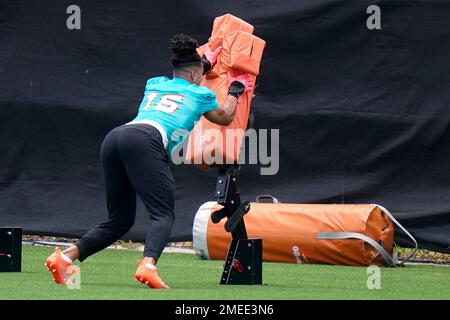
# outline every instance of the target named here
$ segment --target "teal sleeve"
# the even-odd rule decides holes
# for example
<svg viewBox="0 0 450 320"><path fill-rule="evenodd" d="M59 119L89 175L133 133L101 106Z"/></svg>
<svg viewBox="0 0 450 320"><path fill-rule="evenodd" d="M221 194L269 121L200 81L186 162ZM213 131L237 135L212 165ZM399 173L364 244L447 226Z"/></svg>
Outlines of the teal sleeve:
<svg viewBox="0 0 450 320"><path fill-rule="evenodd" d="M203 96L202 102L203 106L203 113L209 112L214 110L217 109L218 105L219 105L217 100L216 98L216 94L210 90L208 90Z"/></svg>

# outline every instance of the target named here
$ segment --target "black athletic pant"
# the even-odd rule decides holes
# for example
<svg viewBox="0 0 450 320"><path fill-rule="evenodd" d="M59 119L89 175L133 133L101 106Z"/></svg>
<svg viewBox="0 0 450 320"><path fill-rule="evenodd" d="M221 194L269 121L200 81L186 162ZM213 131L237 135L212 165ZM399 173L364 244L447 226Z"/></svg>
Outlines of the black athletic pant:
<svg viewBox="0 0 450 320"><path fill-rule="evenodd" d="M149 257L159 258L169 238L174 218L174 182L169 165L169 158L164 148L159 131L150 125L142 124L132 124L118 127L112 130L104 139L101 149L101 160L104 173L104 179L107 199L108 219L92 229L82 238L76 244L80 251L80 261L112 244L125 234L133 225L135 221L136 205L136 193L141 198L147 209L150 217L150 224L145 244L144 256Z"/></svg>

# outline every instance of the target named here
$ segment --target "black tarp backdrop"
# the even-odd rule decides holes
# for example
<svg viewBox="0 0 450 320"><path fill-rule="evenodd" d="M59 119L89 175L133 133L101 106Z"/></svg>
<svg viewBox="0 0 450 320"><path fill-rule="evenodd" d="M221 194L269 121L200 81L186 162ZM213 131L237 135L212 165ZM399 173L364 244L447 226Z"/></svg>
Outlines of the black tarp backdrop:
<svg viewBox="0 0 450 320"><path fill-rule="evenodd" d="M102 139L110 129L133 118L141 99L146 78L169 74L167 42L169 37L180 32L192 35L202 43L208 39L214 17L230 12L255 25L255 33L267 41L262 73L254 105L257 128L280 128L280 170L276 176L260 176L258 165L245 165L241 172L240 190L244 199L252 199L259 194L273 194L284 202L323 203L379 203L388 208L414 234L422 247L450 253L450 1L265 1L100 1L2 0L0 8L0 225L22 225L26 232L77 237L106 216L99 152ZM177 217L172 236L173 240L190 240L193 217L201 203L213 199L215 172L204 173L188 166L178 166L173 168L177 186ZM366 26L366 9L371 3L381 6L382 29L370 31ZM125 239L144 240L147 222L146 213L140 205L136 226L126 235ZM76 3L81 9L81 30L66 29L66 7Z"/></svg>

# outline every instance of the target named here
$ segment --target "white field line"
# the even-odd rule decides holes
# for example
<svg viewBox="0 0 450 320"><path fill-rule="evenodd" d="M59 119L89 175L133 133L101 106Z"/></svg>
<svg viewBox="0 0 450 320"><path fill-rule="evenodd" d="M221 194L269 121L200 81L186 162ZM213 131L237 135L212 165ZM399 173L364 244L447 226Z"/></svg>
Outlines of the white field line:
<svg viewBox="0 0 450 320"><path fill-rule="evenodd" d="M55 246L62 247L68 247L72 245L72 243L63 242L43 241L22 241L22 244L29 245ZM165 253L174 253L191 254L195 254L195 253L194 249L183 247L168 246L162 251ZM127 248L117 245L113 245L106 248L108 249L125 250L144 252L144 247L145 246L141 245L133 249Z"/></svg>

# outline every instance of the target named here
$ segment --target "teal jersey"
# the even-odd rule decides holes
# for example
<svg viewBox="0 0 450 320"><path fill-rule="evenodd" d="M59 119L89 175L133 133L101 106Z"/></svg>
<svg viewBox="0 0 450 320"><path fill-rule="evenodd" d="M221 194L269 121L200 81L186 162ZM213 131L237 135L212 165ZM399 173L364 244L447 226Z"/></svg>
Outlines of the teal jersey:
<svg viewBox="0 0 450 320"><path fill-rule="evenodd" d="M206 87L200 86L193 84L182 78L155 77L148 80L146 84L144 96L135 119L131 123L136 122L149 121L157 124L163 128L167 136L167 151L170 157L176 146L184 141L184 140L204 113L214 110L218 107L215 93Z"/></svg>

